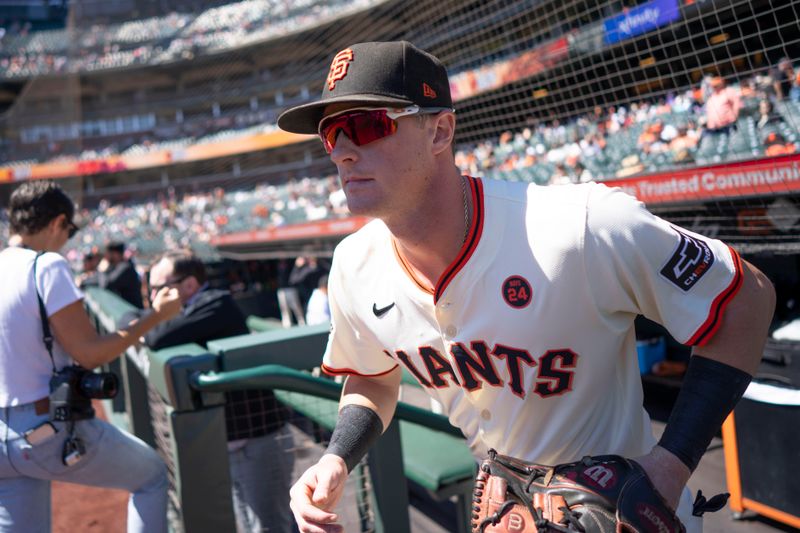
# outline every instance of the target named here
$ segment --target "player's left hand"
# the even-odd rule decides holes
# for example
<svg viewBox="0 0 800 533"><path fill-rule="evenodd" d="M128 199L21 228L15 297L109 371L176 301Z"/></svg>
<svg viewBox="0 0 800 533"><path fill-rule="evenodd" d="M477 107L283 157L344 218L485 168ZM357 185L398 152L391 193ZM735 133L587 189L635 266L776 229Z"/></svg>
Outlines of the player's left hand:
<svg viewBox="0 0 800 533"><path fill-rule="evenodd" d="M633 458L645 471L653 485L673 510L677 508L683 490L691 475L689 468L675 455L660 446L655 446L648 455Z"/></svg>

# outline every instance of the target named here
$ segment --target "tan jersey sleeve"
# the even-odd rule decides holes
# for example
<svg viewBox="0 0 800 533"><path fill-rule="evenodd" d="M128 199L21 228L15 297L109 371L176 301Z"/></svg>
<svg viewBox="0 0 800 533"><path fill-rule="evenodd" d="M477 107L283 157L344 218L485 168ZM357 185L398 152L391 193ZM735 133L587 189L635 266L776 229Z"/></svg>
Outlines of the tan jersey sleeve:
<svg viewBox="0 0 800 533"><path fill-rule="evenodd" d="M589 196L586 214L586 229L584 242L586 270L595 303L603 310L610 313L623 312L641 314L665 327L675 339L684 344L701 345L710 339L720 324L725 308L741 286L742 276L741 260L735 250L721 241L703 236L672 224L650 213L642 203L618 189L598 185Z"/></svg>
<svg viewBox="0 0 800 533"><path fill-rule="evenodd" d="M378 376L392 371L397 365L396 361L386 354L384 348L359 315L359 302L364 309L360 312L371 312L366 299L358 299L359 291L357 281L347 275L346 266L341 258L338 248L333 260L329 278L329 303L331 315L331 330L323 359L322 368L325 373L332 375L347 375Z"/></svg>

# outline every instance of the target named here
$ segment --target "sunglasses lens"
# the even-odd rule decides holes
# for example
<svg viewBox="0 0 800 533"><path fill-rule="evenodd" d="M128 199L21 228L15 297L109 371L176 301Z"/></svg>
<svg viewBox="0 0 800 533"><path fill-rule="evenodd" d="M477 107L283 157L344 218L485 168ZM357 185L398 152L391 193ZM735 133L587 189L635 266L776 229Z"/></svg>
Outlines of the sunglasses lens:
<svg viewBox="0 0 800 533"><path fill-rule="evenodd" d="M343 133L357 146L362 146L370 143L395 133L397 128L396 121L388 117L386 110L373 110L369 111L360 111L336 117L320 128L320 135L327 153L331 153L336 143L339 133Z"/></svg>

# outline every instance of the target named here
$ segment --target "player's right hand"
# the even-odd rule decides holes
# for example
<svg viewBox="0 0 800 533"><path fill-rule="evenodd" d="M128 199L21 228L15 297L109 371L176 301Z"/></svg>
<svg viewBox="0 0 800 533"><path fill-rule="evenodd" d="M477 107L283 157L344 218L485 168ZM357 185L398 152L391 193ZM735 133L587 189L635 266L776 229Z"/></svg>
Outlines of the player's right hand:
<svg viewBox="0 0 800 533"><path fill-rule="evenodd" d="M346 480L348 476L347 466L341 457L331 454L326 454L314 465L307 470L293 486L290 491L291 500L290 505L299 529L301 533L343 533L342 525L337 524L338 516L332 512L343 495Z"/></svg>
<svg viewBox="0 0 800 533"><path fill-rule="evenodd" d="M180 299L178 290L174 288L164 287L156 293L152 303L153 311L158 315L161 320L165 321L173 318L179 314L182 306Z"/></svg>

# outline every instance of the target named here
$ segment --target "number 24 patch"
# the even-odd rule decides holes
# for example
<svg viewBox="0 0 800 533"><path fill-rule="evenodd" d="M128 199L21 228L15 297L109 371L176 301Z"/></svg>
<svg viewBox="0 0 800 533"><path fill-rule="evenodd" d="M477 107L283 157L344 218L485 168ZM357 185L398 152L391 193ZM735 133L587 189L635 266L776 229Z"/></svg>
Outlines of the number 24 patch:
<svg viewBox="0 0 800 533"><path fill-rule="evenodd" d="M530 304L532 297L532 289L530 284L523 276L514 275L506 279L502 286L502 293L504 301L510 306L517 309L523 308Z"/></svg>

